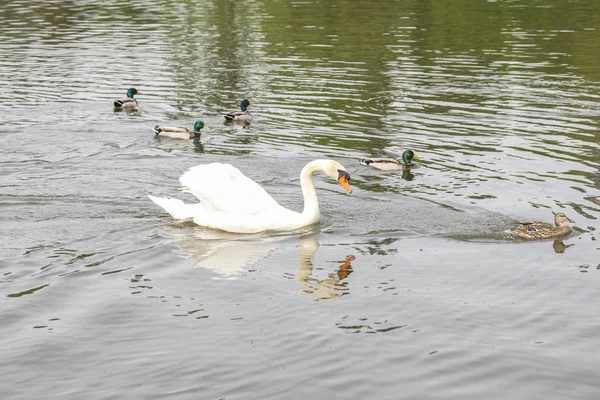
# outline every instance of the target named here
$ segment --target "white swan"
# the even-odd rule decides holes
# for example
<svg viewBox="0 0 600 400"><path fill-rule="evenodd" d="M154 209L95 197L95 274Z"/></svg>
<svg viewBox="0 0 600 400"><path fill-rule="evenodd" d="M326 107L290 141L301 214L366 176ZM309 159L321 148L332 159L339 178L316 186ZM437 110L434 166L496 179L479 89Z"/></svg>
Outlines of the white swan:
<svg viewBox="0 0 600 400"><path fill-rule="evenodd" d="M282 207L258 184L244 175L236 168L228 164L215 163L195 166L186 171L179 179L185 190L197 197L202 203L186 204L180 200L169 198L159 198L149 195L149 198L176 219L191 219L200 226L237 233L253 233L265 231L290 231L319 222L320 213L317 195L312 180L312 175L318 172L323 172L340 183L348 193L353 193L348 182L350 177L347 171L340 163L330 160L313 160L301 170L300 179L304 200L304 211L300 213Z"/></svg>

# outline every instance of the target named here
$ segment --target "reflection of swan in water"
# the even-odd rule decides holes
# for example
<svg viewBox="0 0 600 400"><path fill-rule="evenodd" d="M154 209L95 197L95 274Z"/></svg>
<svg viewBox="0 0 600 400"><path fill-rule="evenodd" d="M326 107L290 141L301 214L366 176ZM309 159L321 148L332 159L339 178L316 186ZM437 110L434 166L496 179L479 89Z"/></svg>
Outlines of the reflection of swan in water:
<svg viewBox="0 0 600 400"><path fill-rule="evenodd" d="M297 281L306 287L299 293L306 294L317 294L316 300L329 299L349 294L349 289L345 280L352 272L351 262L356 258L353 256L348 256L342 261L340 266L335 273L331 273L324 279L319 279L313 276L313 266L312 257L320 245L313 235L302 239L302 245L298 267L298 272Z"/></svg>
<svg viewBox="0 0 600 400"><path fill-rule="evenodd" d="M255 235L240 239L239 235L210 232L204 232L201 238L196 235L181 242L178 246L195 261L195 266L206 268L212 270L222 279L235 279L261 261L269 257L282 248L289 244L290 236L286 235L272 237L263 237ZM304 286L300 294L317 294L317 299L328 299L348 294L349 290L345 280L352 272L351 263L356 257L348 255L335 272L331 273L324 279L319 279L313 275L313 256L320 246L314 235L312 234L300 238L301 244L299 259L297 264L298 272L297 281Z"/></svg>
<svg viewBox="0 0 600 400"><path fill-rule="evenodd" d="M258 261L266 258L280 247L280 243L289 238L289 236L282 236L266 237L259 235L247 235L243 236L215 231L200 231L191 237L179 243L179 247L195 261L195 266L206 268L216 272L219 278L226 279L234 279L240 274L248 271L248 266L255 265Z"/></svg>

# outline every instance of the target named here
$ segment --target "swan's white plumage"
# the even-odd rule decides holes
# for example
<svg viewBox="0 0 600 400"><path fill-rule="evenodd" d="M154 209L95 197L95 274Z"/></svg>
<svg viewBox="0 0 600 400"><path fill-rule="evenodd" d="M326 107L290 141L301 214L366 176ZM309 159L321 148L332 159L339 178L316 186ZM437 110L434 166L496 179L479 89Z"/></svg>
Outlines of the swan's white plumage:
<svg viewBox="0 0 600 400"><path fill-rule="evenodd" d="M178 199L168 198L156 197L149 195L149 197L154 203L158 205L164 209L176 219L187 219L192 217L196 212L201 210L200 204L186 204L182 201Z"/></svg>
<svg viewBox="0 0 600 400"><path fill-rule="evenodd" d="M206 209L236 214L249 214L256 215L280 206L259 184L245 176L241 171L229 164L213 163L192 167L178 179L187 192L191 193L200 200Z"/></svg>
<svg viewBox="0 0 600 400"><path fill-rule="evenodd" d="M300 213L282 207L257 183L245 176L236 168L228 164L216 163L195 166L186 171L179 179L185 190L199 199L201 203L185 204L181 200L148 196L151 200L177 219L192 219L197 225L238 233L252 233L271 230L284 231L296 229L317 222L320 217L318 202L311 176L319 170L336 179L339 170L346 171L341 164L330 160L315 160L304 167L301 174L301 182L305 203L304 211Z"/></svg>

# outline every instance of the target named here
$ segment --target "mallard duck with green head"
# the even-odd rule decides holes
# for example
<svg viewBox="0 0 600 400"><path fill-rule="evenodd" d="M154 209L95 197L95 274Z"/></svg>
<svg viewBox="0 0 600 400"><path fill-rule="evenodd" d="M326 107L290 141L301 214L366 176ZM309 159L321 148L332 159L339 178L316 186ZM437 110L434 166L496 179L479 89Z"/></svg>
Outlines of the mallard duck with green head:
<svg viewBox="0 0 600 400"><path fill-rule="evenodd" d="M571 233L572 229L569 225L565 225L566 222L574 222L563 213L554 213L554 224L543 222L522 222L519 227L509 232L524 239L543 239L564 236Z"/></svg>
<svg viewBox="0 0 600 400"><path fill-rule="evenodd" d="M407 150L402 153L401 160L390 158L380 158L360 159L359 161L362 165L366 165L380 170L396 170L410 168L415 166L416 164L412 163L412 159L418 160L422 159L411 150Z"/></svg>
<svg viewBox="0 0 600 400"><path fill-rule="evenodd" d="M250 104L249 100L243 99L240 105L241 111L234 111L229 113L224 116L225 120L229 122L244 122L249 123L252 119L252 115L247 109Z"/></svg>
<svg viewBox="0 0 600 400"><path fill-rule="evenodd" d="M126 94L126 98L119 99L114 101L113 105L116 110L120 110L124 109L127 110L132 110L138 107L138 101L133 97L137 94L143 94L135 88L129 88Z"/></svg>
<svg viewBox="0 0 600 400"><path fill-rule="evenodd" d="M154 133L159 137L165 137L169 138L185 140L197 138L201 136L201 130L203 129L207 130L209 129L202 121L197 120L194 125L193 130L183 127L176 127L162 126L156 125L153 129Z"/></svg>

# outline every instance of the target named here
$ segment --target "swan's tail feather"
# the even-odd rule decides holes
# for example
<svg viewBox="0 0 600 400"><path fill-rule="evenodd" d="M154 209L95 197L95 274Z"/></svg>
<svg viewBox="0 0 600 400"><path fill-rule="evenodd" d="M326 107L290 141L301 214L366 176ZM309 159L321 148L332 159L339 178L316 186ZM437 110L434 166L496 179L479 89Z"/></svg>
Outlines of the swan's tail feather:
<svg viewBox="0 0 600 400"><path fill-rule="evenodd" d="M189 218L193 218L193 206L184 203L179 199L156 197L149 195L147 196L156 204L161 207L174 218L184 220Z"/></svg>

